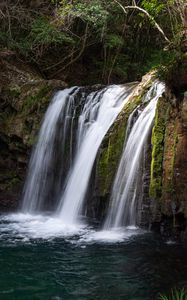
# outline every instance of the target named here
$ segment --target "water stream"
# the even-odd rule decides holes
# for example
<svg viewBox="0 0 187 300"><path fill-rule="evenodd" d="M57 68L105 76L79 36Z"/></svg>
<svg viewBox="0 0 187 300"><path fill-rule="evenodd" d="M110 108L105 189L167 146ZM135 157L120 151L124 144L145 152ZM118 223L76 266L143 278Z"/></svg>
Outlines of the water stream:
<svg viewBox="0 0 187 300"><path fill-rule="evenodd" d="M151 88L148 92L144 100L144 103L148 103L141 113L139 113L139 116L133 126L125 142L124 149L119 165L116 175L112 191L109 210L107 214L106 220L104 224L104 230L108 230L118 228L124 226L136 226L137 214L137 202L139 202L141 198L141 192L138 188L140 174L140 168L143 158L143 151L145 146L152 127L155 114L156 106L158 98L161 96L164 90L164 84L156 82Z"/></svg>
<svg viewBox="0 0 187 300"><path fill-rule="evenodd" d="M98 238L94 229L89 227L75 229L74 233L64 227L60 220L40 215L31 216L23 214L0 216L0 299L5 300L93 300L122 300L158 300L159 293L169 292L171 288L185 286L187 282L187 249L185 245L177 244L170 240L164 241L158 236L151 233L141 232L131 233L118 237L109 232Z"/></svg>

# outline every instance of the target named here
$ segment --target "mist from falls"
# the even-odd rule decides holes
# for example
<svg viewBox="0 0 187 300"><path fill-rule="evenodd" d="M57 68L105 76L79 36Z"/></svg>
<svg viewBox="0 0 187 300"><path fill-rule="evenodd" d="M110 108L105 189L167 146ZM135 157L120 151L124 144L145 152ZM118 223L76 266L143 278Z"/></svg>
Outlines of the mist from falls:
<svg viewBox="0 0 187 300"><path fill-rule="evenodd" d="M136 226L137 220L137 205L142 196L139 187L139 178L141 175L140 169L143 158L143 152L149 135L152 128L154 118L158 99L162 94L165 88L163 83L155 82L146 95L144 101L145 105L146 105L143 111L139 111L139 116L130 130L132 119L132 114L129 119L128 135L124 144L124 148L113 185L109 208L106 219L104 223L104 230L116 229L125 226Z"/></svg>

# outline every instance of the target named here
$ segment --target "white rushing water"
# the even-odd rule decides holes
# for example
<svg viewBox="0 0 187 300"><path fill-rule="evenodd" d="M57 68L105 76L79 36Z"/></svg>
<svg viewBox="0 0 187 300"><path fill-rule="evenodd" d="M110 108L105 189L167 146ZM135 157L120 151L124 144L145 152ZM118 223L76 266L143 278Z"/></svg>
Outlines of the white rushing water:
<svg viewBox="0 0 187 300"><path fill-rule="evenodd" d="M154 120L157 101L162 94L164 90L164 84L157 82L151 87L146 96L144 101L149 102L142 112L140 114L133 126L127 139L125 142L124 149L117 172L114 183L111 196L109 209L104 226L104 230L114 230L123 226L136 226L136 203L140 196L138 193L138 180L140 175L139 171L140 171L141 162L143 157L143 153L144 147L147 141Z"/></svg>
<svg viewBox="0 0 187 300"><path fill-rule="evenodd" d="M89 226L81 225L77 226L77 224L74 225L64 224L61 219L54 216L50 216L38 214L30 214L16 213L18 214L0 215L0 243L6 241L6 244L29 243L35 243L35 240L42 240L40 239L51 241L57 238L62 239L71 244L79 245L84 247L88 244L93 243L110 243L123 242L130 239L136 235L145 233L141 229L135 230L127 229L125 232L124 230L118 231L98 232L93 228Z"/></svg>
<svg viewBox="0 0 187 300"><path fill-rule="evenodd" d="M27 212L34 212L40 210L41 206L42 206L46 196L50 182L53 176L51 173L52 166L55 153L55 145L56 133L59 120L64 117L64 113L68 118L68 112L72 109L72 105L73 93L71 97L70 95L77 88L69 88L71 89L66 89L57 93L54 97L46 112L39 134L38 141L35 148L32 153L29 165L29 169L23 192L23 198L22 211ZM62 148L64 145L64 139L67 133L66 131L67 127L67 122L64 123L62 142ZM62 153L63 155L63 148Z"/></svg>
<svg viewBox="0 0 187 300"><path fill-rule="evenodd" d="M106 133L127 101L129 96L135 85L127 85L125 86L113 86L94 92L88 92L83 88L79 88L75 87L58 92L54 97L46 112L39 134L37 143L32 153L29 166L29 169L23 193L22 213L37 214L49 209L50 210L56 211L55 216L60 218L64 224L76 224L81 213L93 166L99 147Z"/></svg>
<svg viewBox="0 0 187 300"><path fill-rule="evenodd" d="M129 98L129 95L132 90L127 84L127 87L123 86L112 86L106 89L105 92L93 93L89 95L79 118L77 138L77 150L75 155L74 164L69 173L66 187L61 199L59 207L60 215L61 219L67 224L79 224L79 217L82 213L85 197L93 166L99 147L104 137L119 113Z"/></svg>

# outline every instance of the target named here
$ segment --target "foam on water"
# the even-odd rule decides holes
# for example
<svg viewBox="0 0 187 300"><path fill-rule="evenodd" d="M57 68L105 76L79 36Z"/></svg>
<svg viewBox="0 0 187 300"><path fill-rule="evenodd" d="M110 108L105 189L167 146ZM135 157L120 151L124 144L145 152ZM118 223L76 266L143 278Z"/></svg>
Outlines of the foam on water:
<svg viewBox="0 0 187 300"><path fill-rule="evenodd" d="M20 236L26 237L30 239L36 239L40 238L43 239L47 239L61 237L67 237L77 235L82 233L84 226L68 226L62 222L61 218L55 218L51 216L43 215L38 215L24 214L20 213L18 214L12 214L2 217L2 223L0 227L0 233L15 234L15 236Z"/></svg>
<svg viewBox="0 0 187 300"><path fill-rule="evenodd" d="M70 225L64 224L61 218L45 215L36 215L19 213L17 214L13 214L5 215L1 216L0 221L0 240L4 240L8 241L12 243L23 242L29 242L33 240L41 239L46 240L52 240L57 238L61 238L73 244L81 245L104 242L105 243L113 243L126 241L135 235L143 233L144 232L137 228L119 228L114 230L98 231L89 226L81 225Z"/></svg>
<svg viewBox="0 0 187 300"><path fill-rule="evenodd" d="M116 228L113 230L107 230L99 231L95 231L86 236L85 236L80 240L88 243L92 242L96 242L109 243L123 242L128 240L132 237L136 235L144 233L143 232L143 231L137 228L131 229L127 227L128 228Z"/></svg>

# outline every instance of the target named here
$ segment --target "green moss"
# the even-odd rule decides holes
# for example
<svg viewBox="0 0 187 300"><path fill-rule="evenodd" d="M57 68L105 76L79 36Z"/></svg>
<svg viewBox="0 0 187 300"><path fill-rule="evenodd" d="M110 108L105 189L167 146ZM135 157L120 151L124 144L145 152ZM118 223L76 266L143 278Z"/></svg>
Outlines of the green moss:
<svg viewBox="0 0 187 300"><path fill-rule="evenodd" d="M164 143L164 137L165 133L166 123L168 112L168 104L164 98L160 98L158 101L157 106L155 120L154 127L152 133L152 153L151 170L151 174L150 187L149 191L150 197L156 198L160 198L161 197L162 189L162 172L163 168L162 163L163 163Z"/></svg>
<svg viewBox="0 0 187 300"><path fill-rule="evenodd" d="M171 171L171 178L173 178L174 172L175 156L176 152L176 148L178 141L178 137L177 128L175 125L174 135L172 149L172 155L173 153L172 158L172 162L171 166L172 164Z"/></svg>
<svg viewBox="0 0 187 300"><path fill-rule="evenodd" d="M19 177L18 177L16 172L14 171L6 170L5 169L3 174L0 174L0 188L3 190L9 191L11 190L18 185L21 181Z"/></svg>
<svg viewBox="0 0 187 300"><path fill-rule="evenodd" d="M106 147L102 149L101 150L101 151L97 168L97 177L99 181L100 193L102 196L108 193L111 185L112 183L112 179L114 175L116 168L117 163L118 163L125 136L126 125L125 121L122 126L115 126L113 133L108 138L106 142Z"/></svg>
<svg viewBox="0 0 187 300"><path fill-rule="evenodd" d="M19 97L21 93L21 89L20 86L16 85L12 86L10 86L8 92L8 93L10 96L10 97L14 98L18 98Z"/></svg>
<svg viewBox="0 0 187 300"><path fill-rule="evenodd" d="M37 143L38 137L36 135L32 136L34 135L29 135L29 137L27 141L27 145L31 147L32 146ZM38 127L39 129L39 126Z"/></svg>
<svg viewBox="0 0 187 300"><path fill-rule="evenodd" d="M10 114L3 113L2 118L2 122L3 120L2 125L3 131L7 134L11 132L11 129L13 125L14 127L14 123L16 119L16 114L14 113L8 113Z"/></svg>
<svg viewBox="0 0 187 300"><path fill-rule="evenodd" d="M187 122L187 103L185 102L183 103L182 112L182 119L185 126ZM187 95L187 92L186 93Z"/></svg>
<svg viewBox="0 0 187 300"><path fill-rule="evenodd" d="M39 130L40 124L42 117L45 112L49 102L51 93L51 86L44 82L40 82L36 85L30 84L24 85L18 89L14 86L7 91L9 96L13 97L19 93L19 100L17 103L15 100L15 106L17 110L11 110L3 112L0 116L2 121L2 129L5 134L9 136L17 136L22 139L23 143L24 144L30 147L35 143L36 139L36 134ZM14 141L14 148L17 147ZM11 102L12 105L12 99Z"/></svg>
<svg viewBox="0 0 187 300"><path fill-rule="evenodd" d="M141 103L142 99L142 95L134 97L131 101L127 103L108 134L105 138L100 150L100 153L97 161L96 176L98 181L99 191L100 196L103 196L109 193L112 185L113 180L120 158L122 151L126 133L127 122L129 116L136 107Z"/></svg>
<svg viewBox="0 0 187 300"><path fill-rule="evenodd" d="M152 83L155 78L155 71L147 74L143 78L141 83L137 85L133 93L124 107L106 136L103 141L96 159L96 175L95 173L96 183L95 189L97 195L104 198L110 193L115 174L117 169L123 148L126 132L128 119L130 115L137 106L143 102L145 95L150 87Z"/></svg>
<svg viewBox="0 0 187 300"><path fill-rule="evenodd" d="M19 184L20 184L21 180L17 177L13 177L8 183L7 186L7 190L11 190Z"/></svg>
<svg viewBox="0 0 187 300"><path fill-rule="evenodd" d="M51 90L51 88L50 87L45 85L46 86L43 86L38 90L34 92L31 91L31 94L28 95L24 101L22 110L23 114L27 115L28 114L32 113L32 111L36 111L42 107L44 103L45 104L49 101L49 97L48 95Z"/></svg>
<svg viewBox="0 0 187 300"><path fill-rule="evenodd" d="M178 139L178 123L179 125L178 110L175 108L171 107L170 112L170 114L167 122L165 136L164 157L164 162L163 166L164 168L162 186L162 210L164 214L169 214L169 207L168 203L175 198L175 192L176 187L174 175L175 168L176 154Z"/></svg>

